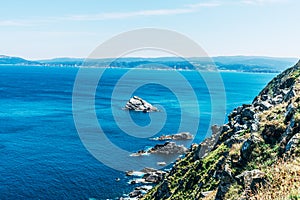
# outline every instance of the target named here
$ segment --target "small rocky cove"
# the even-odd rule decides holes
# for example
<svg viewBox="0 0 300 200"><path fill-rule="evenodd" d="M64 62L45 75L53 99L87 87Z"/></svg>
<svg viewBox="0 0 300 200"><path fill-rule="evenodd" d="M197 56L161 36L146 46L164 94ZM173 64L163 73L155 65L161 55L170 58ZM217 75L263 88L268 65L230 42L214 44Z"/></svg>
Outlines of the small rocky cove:
<svg viewBox="0 0 300 200"><path fill-rule="evenodd" d="M277 76L261 91L251 104L246 104L236 108L228 115L228 123L212 127L212 136L199 144L193 144L183 157L178 159L170 170L155 176L160 177L153 179L156 186L149 190L138 188L131 193L131 197L143 199L221 199L300 199L300 62ZM158 140L173 139L173 136L155 138Z"/></svg>
<svg viewBox="0 0 300 200"><path fill-rule="evenodd" d="M158 183L162 180L166 173L166 171L154 169L152 168L145 168L140 171L130 171L126 172L126 176L132 177L136 178L132 180L131 179L130 184L137 184L139 183L143 185L135 187L133 191L128 194L128 197L130 198L122 198L120 199L140 198L145 194L151 189L153 188L153 184L157 184Z"/></svg>
<svg viewBox="0 0 300 200"><path fill-rule="evenodd" d="M165 141L164 143L158 144L149 149L142 149L130 155L131 156L146 156L150 154L177 155L181 155L186 154L189 150L185 146L176 144L175 140L176 141L192 140L194 137L191 133L187 132L181 132L181 133L161 135L161 136L154 138L149 138L150 140L159 141ZM126 176L134 178L128 182L131 184L138 184L138 186L134 188L134 190L120 199L124 200L127 199L139 199L143 197L150 189L152 189L154 184L158 184L165 176L168 170L160 170L152 168L145 168L140 171L127 171ZM158 112L159 110L155 107L143 99L137 96L133 96L133 97L129 99L125 106L125 110L129 110L134 111L147 113L148 112ZM166 165L166 162L162 161L157 163L157 167L162 167Z"/></svg>

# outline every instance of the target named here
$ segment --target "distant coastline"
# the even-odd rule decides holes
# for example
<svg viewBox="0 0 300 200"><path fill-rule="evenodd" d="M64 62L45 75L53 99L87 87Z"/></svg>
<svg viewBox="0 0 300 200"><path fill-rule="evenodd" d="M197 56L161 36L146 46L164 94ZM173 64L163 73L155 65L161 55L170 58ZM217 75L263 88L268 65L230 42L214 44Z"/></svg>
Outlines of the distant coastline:
<svg viewBox="0 0 300 200"><path fill-rule="evenodd" d="M0 66L20 66L53 67L82 67L82 66L94 68L115 68L130 69L135 68L140 69L163 70L171 70L188 71L192 70L207 71L215 71L216 67L221 72L239 72L262 73L279 73L297 62L299 58L287 58L265 57L241 56L226 56L207 58L209 57L189 58L185 59L177 57L142 58L132 58L104 59L94 59L72 58L57 58L46 60L39 60L35 61L23 59L24 58L0 55Z"/></svg>

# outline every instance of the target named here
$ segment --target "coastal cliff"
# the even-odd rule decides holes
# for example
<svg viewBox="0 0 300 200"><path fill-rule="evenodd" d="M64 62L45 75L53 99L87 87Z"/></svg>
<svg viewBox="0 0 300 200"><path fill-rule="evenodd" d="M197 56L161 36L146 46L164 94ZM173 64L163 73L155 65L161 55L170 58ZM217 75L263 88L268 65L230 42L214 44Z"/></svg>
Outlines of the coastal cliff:
<svg viewBox="0 0 300 200"><path fill-rule="evenodd" d="M172 170L165 175L164 179L145 195L143 199L149 200L168 199L300 199L300 60L295 66L288 69L273 79L259 94L253 101L252 104L243 105L234 109L228 116L228 123L218 127L216 126L212 127L212 136L198 145L193 145L188 153L174 164Z"/></svg>

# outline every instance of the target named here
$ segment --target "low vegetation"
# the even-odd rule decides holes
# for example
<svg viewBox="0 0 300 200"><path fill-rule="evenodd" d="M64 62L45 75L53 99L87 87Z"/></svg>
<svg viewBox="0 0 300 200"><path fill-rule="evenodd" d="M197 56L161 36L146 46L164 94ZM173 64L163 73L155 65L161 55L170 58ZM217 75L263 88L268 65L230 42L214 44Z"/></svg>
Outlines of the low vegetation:
<svg viewBox="0 0 300 200"><path fill-rule="evenodd" d="M191 151L183 158L177 161L172 169L162 182L144 196L144 199L229 199L263 199L267 200L276 199L300 199L300 80L300 62L295 66L287 70L273 79L261 93L257 96L251 105L244 105L233 110L229 117L228 123L220 127L218 132L220 135L218 142L212 145L212 151L203 157L198 156L199 152L204 144L194 145ZM213 134L211 141L215 140L217 136Z"/></svg>

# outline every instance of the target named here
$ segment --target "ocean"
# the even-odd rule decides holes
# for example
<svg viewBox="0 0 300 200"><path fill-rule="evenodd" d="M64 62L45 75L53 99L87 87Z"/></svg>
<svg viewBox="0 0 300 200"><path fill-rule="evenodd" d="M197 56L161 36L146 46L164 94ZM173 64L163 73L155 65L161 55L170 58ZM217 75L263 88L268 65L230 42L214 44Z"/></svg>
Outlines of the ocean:
<svg viewBox="0 0 300 200"><path fill-rule="evenodd" d="M72 110L74 101L72 97L74 89L74 84L79 68L56 67L0 66L0 172L0 199L116 199L129 192L136 186L127 184L131 177L126 177L124 172L113 168L106 162L108 158L113 160L115 165L125 165L119 158L114 158L114 153L108 150L99 155L107 158L102 162L96 159L84 145L82 140L85 135L79 135L77 131ZM169 88L164 85L158 85L158 80L168 80L175 71L140 69L124 82L118 85L121 79L129 69L106 69L102 75L95 93L95 107L97 120L106 136L111 143L130 154L141 149L147 149L161 142L150 140L141 131L156 119L165 114L165 120L161 127L153 137L163 134L177 133L181 128L182 121L181 116L185 116L188 120L184 122L187 132L195 123L194 119L199 119L193 143L199 143L205 138L211 120L213 107L212 93L219 90L210 91L202 77L196 71L184 71L178 72L188 81L196 95L198 104L187 101L192 98L191 91L185 90L184 83L171 80L167 82ZM250 103L263 87L273 78L276 74L228 72L221 72L226 96L226 101L224 113L220 113L226 122L225 116L235 107L245 103ZM131 95L136 95L160 107L161 112L155 113L128 112L122 109ZM141 129L128 126L129 122L125 115L130 117ZM150 158L153 162L162 161L162 157L154 156ZM83 83L87 89L91 87L87 81ZM174 94L171 88L175 88L178 94ZM90 119L85 119L85 123L89 124ZM188 100L180 103L180 99ZM190 143L184 143L187 147ZM218 89L217 83L214 88ZM138 87L132 89L133 85ZM157 81L153 81L154 76Z"/></svg>

